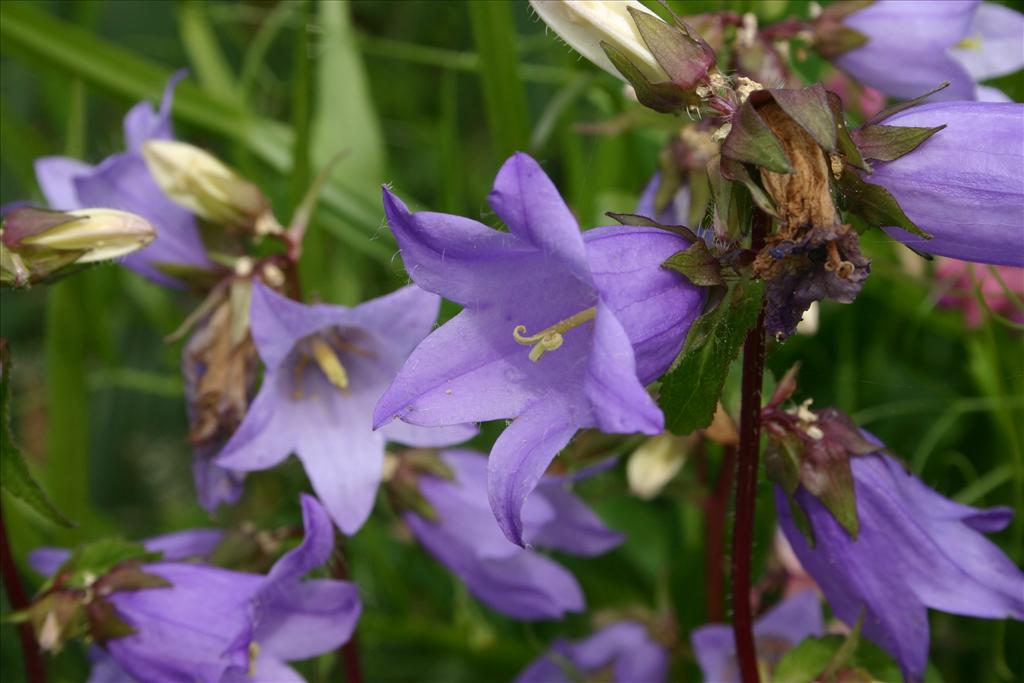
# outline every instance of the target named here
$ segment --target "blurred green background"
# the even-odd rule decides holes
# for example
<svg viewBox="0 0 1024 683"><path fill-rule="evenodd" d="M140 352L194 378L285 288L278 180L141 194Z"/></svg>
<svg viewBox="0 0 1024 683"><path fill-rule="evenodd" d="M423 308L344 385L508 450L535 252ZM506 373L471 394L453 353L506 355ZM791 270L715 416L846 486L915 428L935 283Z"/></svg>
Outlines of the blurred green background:
<svg viewBox="0 0 1024 683"><path fill-rule="evenodd" d="M552 38L523 2L69 2L4 2L0 5L0 203L41 197L32 172L35 157L66 154L94 163L123 148L121 117L139 99L158 100L170 73L185 66L191 73L174 100L176 136L214 151L264 188L285 220L321 165L339 149L351 152L337 167L314 222L301 272L308 297L347 305L392 290L407 281L380 207L379 184L388 182L416 206L494 221L484 199L501 160L517 149L540 159L586 228L608 222L603 211L631 211L674 121L644 113L624 99L621 85ZM194 503L179 362L180 345L161 341L197 303L117 267L103 266L53 286L0 294L2 335L10 340L15 358L13 428L33 468L61 509L81 524L73 531L57 530L8 498L4 503L17 560L38 544L68 544L113 533L138 538L180 528L252 520L261 525L296 523L295 493L308 485L296 465L250 477L243 503L212 520ZM777 376L798 359L804 363L798 397L847 410L903 457L929 485L966 504L1021 506L1024 481L1024 355L1019 334L991 322L969 331L958 311L940 309L929 263L911 275L893 242L878 233L865 238L873 273L856 305L823 304L820 332L772 347L768 365ZM345 547L366 608L357 632L368 681L509 681L556 636L581 636L590 630L589 614L558 623L529 625L507 620L474 601L457 580L397 531L396 517L383 500L371 522ZM672 680L697 679L686 635L705 620L701 487L691 466L656 502L644 503L629 495L621 468L581 487L608 523L630 536L625 546L596 560L561 558L580 578L592 612L641 605L674 609L682 641ZM946 681L985 681L1024 675L1023 639L1024 627L934 614L932 660ZM807 3L765 0L746 2L675 2L681 14L717 9L752 10L764 21L808 12ZM761 483L756 573L766 562L774 520L769 486ZM85 680L84 649L70 648L49 662L54 680ZM2 679L20 680L20 658L12 626L2 625ZM331 656L303 665L310 681L340 680ZM630 120L646 123L613 135L584 132L578 124ZM1020 564L1022 521L994 537ZM811 58L801 70L814 76L827 67ZM1020 78L1000 82L1020 99Z"/></svg>

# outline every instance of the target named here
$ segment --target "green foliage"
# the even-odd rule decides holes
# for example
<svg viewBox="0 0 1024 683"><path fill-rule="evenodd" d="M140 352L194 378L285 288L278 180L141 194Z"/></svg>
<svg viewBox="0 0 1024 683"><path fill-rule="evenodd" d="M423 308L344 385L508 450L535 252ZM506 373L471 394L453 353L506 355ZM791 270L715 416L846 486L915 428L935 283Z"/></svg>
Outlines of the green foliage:
<svg viewBox="0 0 1024 683"><path fill-rule="evenodd" d="M662 379L660 404L666 414L666 427L674 433L684 435L710 425L731 365L738 355L748 331L756 320L761 308L763 287L760 282L745 281L736 283L719 306L696 321L690 331L686 348L678 365Z"/></svg>

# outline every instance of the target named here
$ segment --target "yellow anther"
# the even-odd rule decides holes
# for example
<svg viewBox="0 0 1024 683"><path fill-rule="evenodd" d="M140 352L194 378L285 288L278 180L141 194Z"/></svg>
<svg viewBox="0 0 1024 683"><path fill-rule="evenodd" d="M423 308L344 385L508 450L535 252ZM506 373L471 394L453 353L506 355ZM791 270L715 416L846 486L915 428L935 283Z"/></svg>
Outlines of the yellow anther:
<svg viewBox="0 0 1024 683"><path fill-rule="evenodd" d="M513 331L513 336L516 342L520 344L532 346L529 355L530 361L537 362L546 352L557 350L564 342L563 333L594 319L596 315L596 307L590 307L551 326L534 335L526 336L526 328L523 324L516 326Z"/></svg>
<svg viewBox="0 0 1024 683"><path fill-rule="evenodd" d="M982 50L982 42L981 37L976 35L977 36L970 36L966 37L954 45L955 48L970 50Z"/></svg>
<svg viewBox="0 0 1024 683"><path fill-rule="evenodd" d="M260 647L258 643L254 641L250 641L248 648L248 671L247 673L249 678L253 678L256 674L256 662L260 653Z"/></svg>
<svg viewBox="0 0 1024 683"><path fill-rule="evenodd" d="M348 374L334 350L321 337L314 337L310 343L313 356L321 370L331 383L341 389L347 389L349 384Z"/></svg>

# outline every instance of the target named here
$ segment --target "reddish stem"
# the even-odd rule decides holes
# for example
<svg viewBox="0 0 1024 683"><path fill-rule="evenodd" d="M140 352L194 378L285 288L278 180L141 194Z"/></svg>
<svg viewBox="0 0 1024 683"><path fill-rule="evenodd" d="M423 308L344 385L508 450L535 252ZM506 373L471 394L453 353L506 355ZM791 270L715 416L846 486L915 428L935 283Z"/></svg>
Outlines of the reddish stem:
<svg viewBox="0 0 1024 683"><path fill-rule="evenodd" d="M705 539L706 615L708 622L721 622L725 620L726 568L726 523L729 499L731 493L736 454L736 446L727 446L724 450L724 456L717 475L714 490L706 502L705 513Z"/></svg>
<svg viewBox="0 0 1024 683"><path fill-rule="evenodd" d="M346 683L364 683L357 637L355 630L348 641L340 648L339 653L342 663ZM340 580L347 581L348 575L346 559L343 553L343 539L340 535L336 535L336 543L335 554L331 566L334 577Z"/></svg>
<svg viewBox="0 0 1024 683"><path fill-rule="evenodd" d="M737 462L737 482L732 554L732 572L733 628L741 676L743 683L759 683L758 661L753 633L753 618L750 598L751 592L751 562L760 449L762 389L765 351L764 313L763 307L755 325L748 333L744 345L740 434ZM752 226L752 247L755 252L763 247L770 219L761 211L755 210Z"/></svg>
<svg viewBox="0 0 1024 683"><path fill-rule="evenodd" d="M19 611L27 608L31 604L19 579L7 535L2 509L0 507L0 571L2 571L3 582L10 604L14 610ZM17 626L24 662L26 676L29 683L45 683L46 677L43 660L30 624L21 622Z"/></svg>

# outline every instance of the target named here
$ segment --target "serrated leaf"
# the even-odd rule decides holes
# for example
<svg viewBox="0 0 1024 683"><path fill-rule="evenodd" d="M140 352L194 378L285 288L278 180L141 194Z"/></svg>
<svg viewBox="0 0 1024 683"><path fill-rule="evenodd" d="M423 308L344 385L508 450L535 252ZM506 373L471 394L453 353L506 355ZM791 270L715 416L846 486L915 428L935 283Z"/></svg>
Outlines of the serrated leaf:
<svg viewBox="0 0 1024 683"><path fill-rule="evenodd" d="M800 644L786 652L775 668L772 678L772 683L811 683L816 681L832 660L835 655L843 646L844 640L841 636L826 636L819 638L811 637L803 640Z"/></svg>
<svg viewBox="0 0 1024 683"><path fill-rule="evenodd" d="M932 235L919 228L903 211L898 202L887 189L879 185L866 182L856 171L846 168L839 182L845 202L844 209L857 215L872 227L899 227L925 239L932 239Z"/></svg>
<svg viewBox="0 0 1024 683"><path fill-rule="evenodd" d="M629 12L643 40L660 66L664 69L672 82L682 88L689 89L694 87L707 76L708 69L714 62L714 55L709 46L701 40L694 38L650 13L628 7Z"/></svg>
<svg viewBox="0 0 1024 683"><path fill-rule="evenodd" d="M661 267L677 272L683 275L694 284L700 286L713 286L726 284L721 274L722 267L718 260L709 250L706 244L702 241L695 241L685 250L673 254L662 263Z"/></svg>
<svg viewBox="0 0 1024 683"><path fill-rule="evenodd" d="M666 427L674 433L684 435L708 426L712 421L731 363L736 359L747 332L754 324L761 309L763 294L763 283L745 281L736 284L728 298L713 312L707 315L704 324L710 328L706 342L698 347L691 346L684 353L679 365L662 379L660 402L666 416Z"/></svg>
<svg viewBox="0 0 1024 683"><path fill-rule="evenodd" d="M624 55L616 48L610 44L602 41L601 46L612 64L634 89L638 100L641 104L661 113L673 113L684 109L690 102L690 97L678 86L672 82L653 83Z"/></svg>
<svg viewBox="0 0 1024 683"><path fill-rule="evenodd" d="M837 140L836 123L824 88L819 83L812 86L800 89L773 89L768 91L779 106L825 150L832 152L836 150Z"/></svg>
<svg viewBox="0 0 1024 683"><path fill-rule="evenodd" d="M0 339L0 489L21 500L46 519L61 526L70 527L76 526L60 512L32 476L19 450L15 444L10 427L10 416L11 368L10 351L6 340Z"/></svg>
<svg viewBox="0 0 1024 683"><path fill-rule="evenodd" d="M936 127L909 127L878 125L867 125L852 131L851 135L863 157L883 161L891 161L899 158L912 151L933 135L946 127L944 124Z"/></svg>
<svg viewBox="0 0 1024 683"><path fill-rule="evenodd" d="M792 165L781 142L757 112L752 102L748 99L733 116L731 129L722 146L722 155L742 162L753 164L778 173L793 173Z"/></svg>

